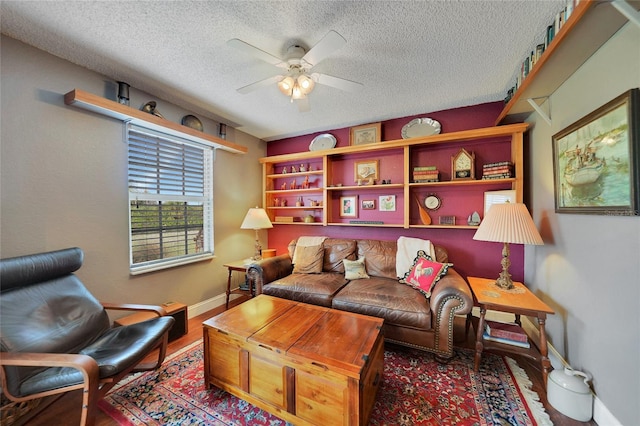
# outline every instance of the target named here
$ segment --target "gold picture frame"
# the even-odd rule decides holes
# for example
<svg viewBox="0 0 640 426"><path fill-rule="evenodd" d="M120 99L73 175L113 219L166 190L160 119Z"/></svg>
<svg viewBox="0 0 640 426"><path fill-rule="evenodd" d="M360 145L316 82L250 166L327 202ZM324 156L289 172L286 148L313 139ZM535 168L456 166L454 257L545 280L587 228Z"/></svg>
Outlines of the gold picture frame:
<svg viewBox="0 0 640 426"><path fill-rule="evenodd" d="M356 161L354 164L354 182L363 181L367 181L371 179L376 180L379 178L379 164L378 160L373 159L369 160Z"/></svg>
<svg viewBox="0 0 640 426"><path fill-rule="evenodd" d="M377 123L372 123L364 125L353 127L350 128L350 145L353 146L381 142L381 123L379 122Z"/></svg>

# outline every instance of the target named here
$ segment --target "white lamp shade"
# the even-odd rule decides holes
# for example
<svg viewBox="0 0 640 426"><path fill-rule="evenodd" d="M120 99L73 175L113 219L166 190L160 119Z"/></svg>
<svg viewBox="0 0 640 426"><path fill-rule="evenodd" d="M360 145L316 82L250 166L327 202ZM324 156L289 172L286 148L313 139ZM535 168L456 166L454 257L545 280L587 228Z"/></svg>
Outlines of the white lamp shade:
<svg viewBox="0 0 640 426"><path fill-rule="evenodd" d="M265 210L261 208L256 207L254 208L250 208L245 217L241 225L241 229L255 229L253 230L263 229L274 228Z"/></svg>
<svg viewBox="0 0 640 426"><path fill-rule="evenodd" d="M473 238L475 240L508 243L535 245L543 245L544 243L525 205L521 203L506 203L492 205L480 225Z"/></svg>

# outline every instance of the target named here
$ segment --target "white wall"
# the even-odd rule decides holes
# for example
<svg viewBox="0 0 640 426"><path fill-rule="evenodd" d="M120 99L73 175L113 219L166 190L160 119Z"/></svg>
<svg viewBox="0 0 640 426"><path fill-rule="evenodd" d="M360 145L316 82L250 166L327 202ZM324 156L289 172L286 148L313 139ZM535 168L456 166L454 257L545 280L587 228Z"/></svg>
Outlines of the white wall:
<svg viewBox="0 0 640 426"><path fill-rule="evenodd" d="M226 288L227 271L223 263L248 257L253 253L254 232L238 229L249 207L261 204L261 168L257 159L266 155L266 143L233 129L228 130L228 139L249 148L245 156L217 150L214 168L215 259L172 269L133 277L129 275L128 232L127 159L122 122L64 104L62 95L75 88L106 97L115 95L115 84L111 78L97 74L12 39L3 36L1 56L1 155L0 256L7 257L77 246L85 250L85 262L78 274L95 296L104 301L158 304L169 301L177 301L192 305L219 296ZM153 99L158 102L158 110L168 119L177 123L188 112L168 102L131 89L131 105L135 107ZM201 117L206 133L216 134L216 123Z"/></svg>
<svg viewBox="0 0 640 426"><path fill-rule="evenodd" d="M527 120L534 124L530 133L529 156L533 216L545 240L545 246L526 249L525 278L531 289L557 312L546 321L551 343L574 368L592 374L595 393L615 418L625 425L640 425L640 221L640 217L564 214L555 214L551 136L629 89L640 86L640 28L628 23L601 48L550 97L552 126L533 113Z"/></svg>

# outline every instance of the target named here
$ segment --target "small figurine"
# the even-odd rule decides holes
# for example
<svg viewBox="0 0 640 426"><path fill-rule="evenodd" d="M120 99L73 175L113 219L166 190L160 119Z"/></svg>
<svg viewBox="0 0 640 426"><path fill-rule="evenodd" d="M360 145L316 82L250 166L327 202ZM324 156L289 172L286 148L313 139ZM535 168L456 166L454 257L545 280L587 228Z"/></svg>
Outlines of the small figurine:
<svg viewBox="0 0 640 426"><path fill-rule="evenodd" d="M303 206L303 200L301 196L300 195L297 199L296 203L296 207L300 207Z"/></svg>
<svg viewBox="0 0 640 426"><path fill-rule="evenodd" d="M295 166L291 166L291 171L292 173L296 173L297 172Z"/></svg>
<svg viewBox="0 0 640 426"><path fill-rule="evenodd" d="M278 207L280 204L280 202L279 198L275 198L274 201L274 206Z"/></svg>
<svg viewBox="0 0 640 426"><path fill-rule="evenodd" d="M299 170L301 172L306 172L307 170L306 166L303 164L301 164Z"/></svg>
<svg viewBox="0 0 640 426"><path fill-rule="evenodd" d="M310 185L309 178L309 176L305 176L305 178L303 182L302 183L302 189L308 189Z"/></svg>
<svg viewBox="0 0 640 426"><path fill-rule="evenodd" d="M286 207L287 205L287 200L285 199L284 198L281 202L281 207Z"/></svg>
<svg viewBox="0 0 640 426"><path fill-rule="evenodd" d="M281 186L281 190L285 190L287 189L287 185L286 182L283 182Z"/></svg>
<svg viewBox="0 0 640 426"><path fill-rule="evenodd" d="M287 174L287 167L285 167L287 166L283 167L282 172L282 174Z"/></svg>

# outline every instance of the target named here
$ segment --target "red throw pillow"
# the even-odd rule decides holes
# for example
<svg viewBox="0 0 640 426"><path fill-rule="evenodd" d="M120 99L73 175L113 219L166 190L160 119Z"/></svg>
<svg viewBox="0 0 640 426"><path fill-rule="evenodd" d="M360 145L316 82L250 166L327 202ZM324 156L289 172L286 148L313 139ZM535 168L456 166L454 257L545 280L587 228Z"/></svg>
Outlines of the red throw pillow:
<svg viewBox="0 0 640 426"><path fill-rule="evenodd" d="M421 250L417 254L412 267L399 282L409 285L422 293L429 298L434 287L438 280L448 272L448 268L454 265L450 263L441 263L431 260L431 257Z"/></svg>

